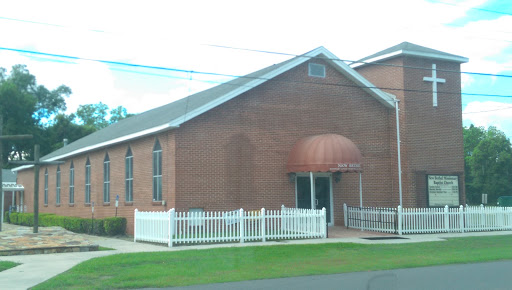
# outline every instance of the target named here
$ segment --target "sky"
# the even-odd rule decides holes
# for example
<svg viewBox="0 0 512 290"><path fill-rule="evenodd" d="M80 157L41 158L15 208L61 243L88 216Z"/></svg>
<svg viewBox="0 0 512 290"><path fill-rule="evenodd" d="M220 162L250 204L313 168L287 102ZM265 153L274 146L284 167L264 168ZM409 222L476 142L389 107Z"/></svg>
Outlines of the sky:
<svg viewBox="0 0 512 290"><path fill-rule="evenodd" d="M458 1L449 0L347 1L221 1L78 1L14 1L0 0L0 66L9 70L15 64L25 64L31 73L37 77L37 82L52 90L62 84L72 88L73 94L66 100L68 113L75 112L79 105L103 102L112 108L122 105L131 113L139 113L168 103L227 81L233 76L243 75L290 58L284 55L230 49L211 46L216 45L301 55L322 45L341 59L356 60L405 41L469 58L469 62L461 66L462 72L478 72L492 75L462 74L462 104L464 125L495 126L512 138L512 0L480 0ZM73 59L13 51L12 49L78 57ZM158 69L91 61L100 60L165 68ZM473 96L469 94L483 94L496 96ZM195 72L207 72L221 75L204 74Z"/></svg>

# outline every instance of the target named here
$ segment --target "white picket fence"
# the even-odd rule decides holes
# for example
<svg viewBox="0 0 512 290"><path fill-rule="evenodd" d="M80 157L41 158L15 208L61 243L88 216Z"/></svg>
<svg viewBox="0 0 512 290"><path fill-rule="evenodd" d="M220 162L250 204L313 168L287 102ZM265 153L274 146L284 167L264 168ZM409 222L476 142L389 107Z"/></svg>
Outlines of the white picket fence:
<svg viewBox="0 0 512 290"><path fill-rule="evenodd" d="M374 231L401 234L454 232L485 231L512 230L512 207L497 207L471 206L452 208L446 206L443 208L403 208L399 206L396 208L351 207L344 204L345 227Z"/></svg>
<svg viewBox="0 0 512 290"><path fill-rule="evenodd" d="M326 209L319 210L287 208L282 206L281 210L268 210L246 211L242 209L228 212L176 212L174 208L166 212L145 212L135 209L134 218L134 242L143 241L159 243L167 243L170 248L175 244L232 242L259 241L286 239L326 238Z"/></svg>

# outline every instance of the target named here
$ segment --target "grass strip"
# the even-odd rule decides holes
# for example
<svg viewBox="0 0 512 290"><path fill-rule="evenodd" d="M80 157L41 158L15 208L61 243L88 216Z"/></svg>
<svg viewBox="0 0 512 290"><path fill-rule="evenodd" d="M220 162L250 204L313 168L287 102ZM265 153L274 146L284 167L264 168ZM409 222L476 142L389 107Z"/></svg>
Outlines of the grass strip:
<svg viewBox="0 0 512 290"><path fill-rule="evenodd" d="M138 288L183 286L187 285L286 277L351 272L383 270L460 263L469 263L508 259L512 259L512 235L496 236L455 238L440 242L409 243L401 244L378 244L368 245L348 243L300 245L257 246L238 248L224 248L170 252L120 254L93 259L82 263L62 274L39 285L33 289L45 289L68 288L74 289L89 288Z"/></svg>
<svg viewBox="0 0 512 290"><path fill-rule="evenodd" d="M12 268L20 264L17 263L8 261L0 261L0 272L1 272L8 269Z"/></svg>

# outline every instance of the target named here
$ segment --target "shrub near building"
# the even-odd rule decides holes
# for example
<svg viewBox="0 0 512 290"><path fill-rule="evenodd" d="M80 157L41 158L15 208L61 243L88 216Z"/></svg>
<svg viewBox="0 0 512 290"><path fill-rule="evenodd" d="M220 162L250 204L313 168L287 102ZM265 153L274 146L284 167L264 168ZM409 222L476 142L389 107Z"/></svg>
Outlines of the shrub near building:
<svg viewBox="0 0 512 290"><path fill-rule="evenodd" d="M39 224L44 227L55 226L59 226L67 230L77 233L82 233L100 235L124 235L126 232L126 218L120 217L112 217L101 219L93 219L63 216L59 216L54 214L48 214L42 213L39 217ZM32 213L12 213L5 220L11 222L9 223L26 226L33 226L33 219L34 217Z"/></svg>

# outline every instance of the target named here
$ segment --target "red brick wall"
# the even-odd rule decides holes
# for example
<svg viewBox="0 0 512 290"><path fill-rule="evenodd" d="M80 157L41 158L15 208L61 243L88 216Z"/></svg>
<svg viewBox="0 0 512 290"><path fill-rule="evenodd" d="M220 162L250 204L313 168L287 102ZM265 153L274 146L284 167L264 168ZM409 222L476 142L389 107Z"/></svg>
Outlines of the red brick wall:
<svg viewBox="0 0 512 290"><path fill-rule="evenodd" d="M177 197L176 205L178 210L187 210L191 207L198 207L207 210L230 210L242 207L248 211L261 208L276 209L283 205L295 207L295 184L289 181L286 171L287 156L294 144L303 137L327 133L341 134L350 139L359 147L364 157L363 190L365 204L390 206L397 203L392 201L393 187L390 173L393 159L389 140L393 130L388 121L394 113L359 88L354 88L352 83L332 68L328 67L326 79L308 77L308 65L306 63L267 83L240 96L184 124L176 131ZM341 182L334 185L335 224L342 225L342 203L359 205L359 175L352 173L343 174ZM318 82L315 84L301 82ZM321 85L324 83L337 85Z"/></svg>
<svg viewBox="0 0 512 290"><path fill-rule="evenodd" d="M377 86L394 95L400 99L400 128L404 199L404 206L421 207L427 207L426 174L447 174L459 176L460 200L461 205L465 203L462 127L460 65L457 63L412 57L398 57L385 61L383 63L398 66L387 66L369 65L358 68L356 70ZM446 79L446 83L438 85L438 106L433 108L432 95L432 83L423 81L423 77L432 75L432 63L437 65L438 77ZM456 72L446 72L441 70L450 70ZM402 88L406 90L393 90Z"/></svg>
<svg viewBox="0 0 512 290"><path fill-rule="evenodd" d="M112 146L66 159L64 164L60 164L61 172L61 205L56 205L56 171L57 165L43 166L40 170L39 198L40 212L46 212L69 216L88 217L92 216L91 204L85 204L85 165L88 156L91 164L91 202L95 203L94 218L100 218L116 216L115 199L118 193L120 198L117 216L126 216L128 233L133 234L133 213L135 208L146 211L157 211L168 210L174 206L175 187L174 172L174 137L172 132L166 132ZM162 199L166 201L166 205L152 201L152 150L157 137L163 150L163 188ZM129 145L134 159L133 202L125 202L125 158ZM25 170L18 173L18 183L25 185L25 202L28 211L32 213L33 203L33 170ZM111 171L110 176L110 203L103 203L103 162L107 151L109 155ZM75 185L74 204L69 204L69 169L73 160L75 175ZM48 169L49 178L48 191L48 205L44 206L44 169Z"/></svg>

